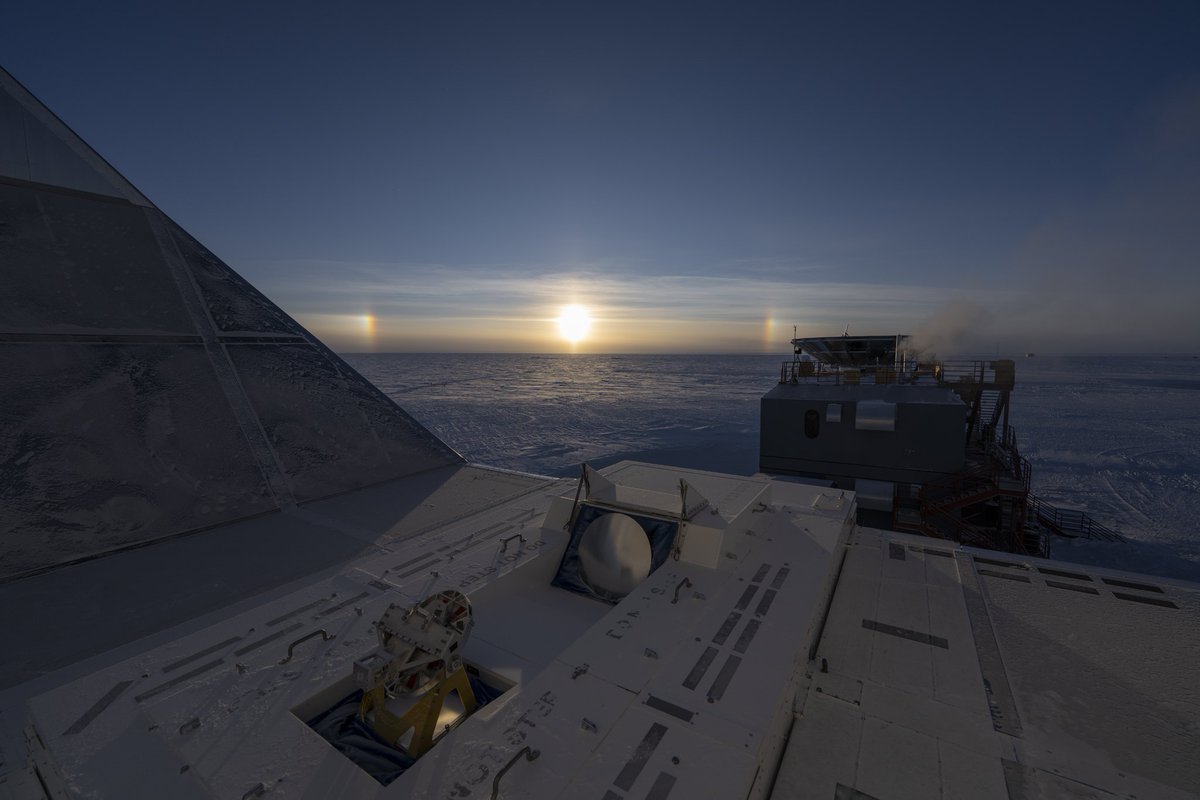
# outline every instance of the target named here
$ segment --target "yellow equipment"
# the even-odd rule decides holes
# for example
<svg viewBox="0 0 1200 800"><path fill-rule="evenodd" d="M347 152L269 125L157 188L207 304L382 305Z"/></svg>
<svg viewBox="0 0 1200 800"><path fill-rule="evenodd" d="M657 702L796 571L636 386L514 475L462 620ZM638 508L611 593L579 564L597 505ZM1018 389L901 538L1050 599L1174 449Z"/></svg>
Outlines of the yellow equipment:
<svg viewBox="0 0 1200 800"><path fill-rule="evenodd" d="M392 604L376 624L379 647L369 655L354 663L354 678L363 692L359 715L386 741L416 758L427 752L439 735L475 711L477 703L461 658L462 648L474 623L469 599L459 591L444 590L408 608ZM451 702L456 694L458 703ZM403 740L411 732L411 739Z"/></svg>

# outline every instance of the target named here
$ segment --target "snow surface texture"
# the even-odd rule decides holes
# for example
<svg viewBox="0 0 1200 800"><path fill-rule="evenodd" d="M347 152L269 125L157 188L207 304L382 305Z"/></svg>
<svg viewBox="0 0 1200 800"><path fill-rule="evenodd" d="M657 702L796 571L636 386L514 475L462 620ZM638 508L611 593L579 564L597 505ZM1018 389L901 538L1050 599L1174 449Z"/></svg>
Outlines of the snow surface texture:
<svg viewBox="0 0 1200 800"><path fill-rule="evenodd" d="M580 356L554 355L354 354L344 358L443 440L474 462L542 474L573 475L582 461L599 467L625 458L742 474L757 472L759 398L774 386L782 356ZM1200 581L1200 544L1195 525L1200 509L1200 358L1151 356L1147 357L1040 357L1019 359L1011 419L1023 452L1033 463L1033 492L1057 506L1082 510L1134 541L1130 545L1057 539L1052 554L1059 559Z"/></svg>

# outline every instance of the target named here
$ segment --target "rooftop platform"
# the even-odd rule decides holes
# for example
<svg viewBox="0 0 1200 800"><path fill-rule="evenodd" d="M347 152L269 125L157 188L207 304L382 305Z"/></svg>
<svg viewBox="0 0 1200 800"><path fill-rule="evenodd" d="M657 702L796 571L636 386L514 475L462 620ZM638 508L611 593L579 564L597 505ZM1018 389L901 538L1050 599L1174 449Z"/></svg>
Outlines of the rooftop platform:
<svg viewBox="0 0 1200 800"><path fill-rule="evenodd" d="M376 537L372 547L328 575L318 575L159 636L65 669L0 696L0 719L16 723L26 699L38 741L26 742L47 785L98 796L241 797L261 785L273 798L336 792L347 797L449 796L487 780L526 742L540 750L541 758L506 777L507 796L603 796L606 791L659 797L744 796L751 785L763 796L789 726L800 675L794 667L815 635L853 519L853 496L838 490L624 462L604 470L604 476L627 487L655 493L688 481L716 504L699 511L698 520L722 517L727 548L715 569L671 559L614 607L549 585L565 547L573 484L543 485L409 535ZM329 746L304 723L305 709L346 683L353 661L373 646L373 623L392 602L410 603L447 587L466 592L475 608L475 628L464 653L469 664L518 686L472 717L394 783L384 787ZM385 520L389 499L365 490L346 496L341 510L322 505L324 524L352 527ZM478 470L469 481L476 495L512 493L507 475ZM325 630L329 641L304 639ZM9 742L24 735L8 727ZM119 556L94 563L119 564Z"/></svg>
<svg viewBox="0 0 1200 800"><path fill-rule="evenodd" d="M574 486L568 481L472 466L444 468L179 537L167 539L0 584L0 630L23 646L9 649L0 660L0 690L139 640L234 607L241 602L262 602L263 598L344 569L367 555L387 553L459 519L490 519L496 508L521 501L526 514L548 507L549 497Z"/></svg>
<svg viewBox="0 0 1200 800"><path fill-rule="evenodd" d="M1200 709L1191 657L1200 650L1200 586L968 549L916 536L853 527L854 494L834 489L622 461L601 474L623 487L662 494L685 479L711 502L696 519L719 516L732 534L717 568L670 560L615 606L550 586L565 545L573 485L478 469L461 475L444 495L466 500L457 514L433 492L406 523L388 510L396 496L372 488L321 503L322 525L373 534L370 546L328 573L315 574L0 693L0 747L11 753L29 749L42 780L86 796L241 797L250 791L288 798L335 792L347 797L462 796L461 787L486 796L492 779L526 744L540 752L537 761L517 763L505 777L503 797L657 797L887 798L1192 797L1199 791ZM351 664L374 641L372 623L391 602L409 603L446 587L465 591L474 605L476 626L464 652L468 663L517 687L467 720L398 780L384 787L339 754L304 723L310 709L346 686ZM22 786L32 772L9 772L0 788ZM69 639L88 627L83 618L59 632ZM167 559L170 543L143 551ZM93 562L114 570L120 555Z"/></svg>
<svg viewBox="0 0 1200 800"><path fill-rule="evenodd" d="M920 537L860 528L851 539L825 627L807 671L811 682L796 703L796 717L773 797L976 798L1124 797L1189 798L1200 794L1200 693L1195 678L1194 654L1200 651L1200 586L952 547Z"/></svg>

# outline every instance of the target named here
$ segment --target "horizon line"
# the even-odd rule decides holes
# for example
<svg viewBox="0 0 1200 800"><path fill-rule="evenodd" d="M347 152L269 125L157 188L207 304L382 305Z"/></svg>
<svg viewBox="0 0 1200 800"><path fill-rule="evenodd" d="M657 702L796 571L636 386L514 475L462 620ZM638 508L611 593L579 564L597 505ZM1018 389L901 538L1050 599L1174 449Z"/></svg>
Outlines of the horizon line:
<svg viewBox="0 0 1200 800"><path fill-rule="evenodd" d="M744 356L767 357L781 355L789 357L791 353L687 351L662 352L628 351L594 352L578 353L554 351L386 351L335 350L338 355L388 355L489 356L554 356L577 357L602 356L637 356L652 357L675 356ZM1146 351L1130 352L1110 350L1091 351L1067 351L1057 352L1047 351L1028 353L995 354L971 353L951 354L951 358L970 358L978 360L1012 358L1016 359L1074 357L1159 357L1168 356L1200 359L1200 355L1190 351Z"/></svg>

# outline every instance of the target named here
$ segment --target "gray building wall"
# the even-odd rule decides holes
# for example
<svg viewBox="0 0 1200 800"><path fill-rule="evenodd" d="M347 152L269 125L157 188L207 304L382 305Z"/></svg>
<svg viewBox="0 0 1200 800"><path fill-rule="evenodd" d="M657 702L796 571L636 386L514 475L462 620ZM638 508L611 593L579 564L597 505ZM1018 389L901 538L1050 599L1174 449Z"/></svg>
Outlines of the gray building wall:
<svg viewBox="0 0 1200 800"><path fill-rule="evenodd" d="M818 476L834 480L844 488L852 488L855 477L886 481L921 483L960 471L965 464L965 422L968 408L953 391L937 386L885 385L852 386L814 383L797 385L781 384L762 398L760 408L760 469L764 472ZM881 403L894 404L893 430L879 430L878 410L888 408ZM874 429L859 429L860 407L869 402ZM817 414L815 437L811 421L806 425L808 411Z"/></svg>

